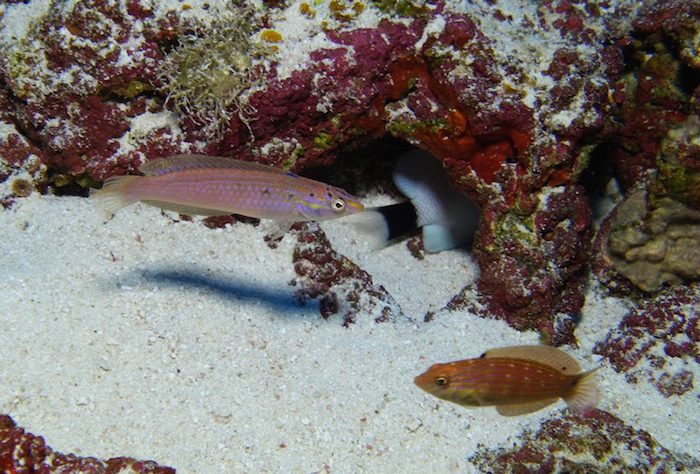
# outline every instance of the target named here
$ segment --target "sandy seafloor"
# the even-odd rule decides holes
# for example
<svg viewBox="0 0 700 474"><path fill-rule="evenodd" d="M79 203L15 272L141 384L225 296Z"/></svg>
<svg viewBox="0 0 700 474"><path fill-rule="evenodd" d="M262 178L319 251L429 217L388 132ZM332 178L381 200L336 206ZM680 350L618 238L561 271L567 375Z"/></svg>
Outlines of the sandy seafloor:
<svg viewBox="0 0 700 474"><path fill-rule="evenodd" d="M499 321L440 309L466 284L478 278L478 270L469 253L451 250L417 261L402 244L374 252L351 228L338 220L322 224L334 248L360 265L391 293L405 314L395 323L377 323L361 316L348 328L342 327L340 315L323 321L314 302L298 307L291 286L294 231L274 250L263 241L264 226L238 224L214 231L197 222L179 221L157 209L139 204L122 210L107 222L85 198L42 196L35 193L0 214L0 302L0 413L10 414L20 426L44 438L54 450L105 459L116 456L151 459L185 473L366 473L476 472L468 459L480 445L491 448L512 445L525 428L536 431L543 420L563 412L563 401L535 414L513 418L500 417L493 409L468 409L435 399L414 386L413 378L433 363L473 357L492 347L539 342L536 333L518 333ZM636 428L648 430L659 443L674 452L700 455L700 432L688 421L700 416L699 398L666 399L649 384L629 385L604 362L599 374L604 397L600 405ZM588 369L600 361L590 350L624 315L630 304L590 290L578 333L579 349L566 348ZM433 322L422 322L427 311L436 311Z"/></svg>

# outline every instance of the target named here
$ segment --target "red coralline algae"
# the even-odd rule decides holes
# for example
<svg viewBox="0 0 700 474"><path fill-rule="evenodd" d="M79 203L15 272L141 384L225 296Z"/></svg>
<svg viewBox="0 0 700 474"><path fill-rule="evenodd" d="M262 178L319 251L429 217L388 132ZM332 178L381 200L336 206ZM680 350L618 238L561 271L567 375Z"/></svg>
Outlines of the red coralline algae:
<svg viewBox="0 0 700 474"><path fill-rule="evenodd" d="M624 188L630 188L644 178L647 171L656 169L655 160L662 140L670 129L685 121L692 108L697 112L697 102L692 106L693 89L698 92L700 84L697 69L700 65L698 50L691 46L698 33L699 3L679 0L666 0L646 4L635 20L635 34L619 40L626 57L627 70L613 86L615 91L615 101L619 103L618 123L620 128L614 133L614 142L607 144L605 150L605 161L613 160Z"/></svg>
<svg viewBox="0 0 700 474"><path fill-rule="evenodd" d="M522 199L512 210L484 209L486 220L478 234L474 252L482 268L489 268L489 272L482 272L479 287L486 307L482 310L483 316L503 319L519 330L537 329L549 345L574 344L575 315L583 303L582 291L586 275L587 251L591 234L590 224L591 214L587 199L579 186L568 186L537 198ZM448 308L456 309L466 304L467 298L460 293L448 304ZM504 254L481 250L500 247ZM551 272L552 267L558 269L556 273ZM542 317L553 313L557 316ZM522 282L537 282L526 285Z"/></svg>
<svg viewBox="0 0 700 474"><path fill-rule="evenodd" d="M536 433L525 432L514 446L495 449L483 447L469 459L482 473L515 474L596 473L639 473L644 472L667 473L693 473L700 469L700 460L684 454L673 453L657 443L648 432L632 428L610 413L599 410L594 410L584 415L569 415L545 421Z"/></svg>
<svg viewBox="0 0 700 474"><path fill-rule="evenodd" d="M334 251L324 233L317 224L304 224L299 235L299 241L295 248L293 257L294 269L298 276L290 284L300 287L295 293L301 303L320 297L319 308L322 318L327 319L338 313L342 313L342 323L344 327L356 322L358 317L372 317L377 322L395 321L401 314L400 308L383 286L374 284L370 275L350 260Z"/></svg>
<svg viewBox="0 0 700 474"><path fill-rule="evenodd" d="M17 427L14 421L8 415L0 415L0 472L7 474L57 473L66 474L119 474L123 473L146 474L175 474L175 469L159 466L153 461L138 461L131 458L120 457L102 461L96 458L84 457L79 457L72 454L67 455L53 451L45 443L42 437L27 433L24 429Z"/></svg>
<svg viewBox="0 0 700 474"><path fill-rule="evenodd" d="M147 157L133 147L143 147L152 137L147 129L138 136L134 135L134 118L147 114L145 93L158 85L158 64L164 58L158 43L174 38L174 30L160 29L165 26L147 15L143 9L137 18L131 15L137 10L123 8L118 3L110 5L99 1L86 1L71 5L53 4L50 13L35 24L28 37L13 44L0 59L0 69L8 101L3 120L13 124L28 142L38 149L35 153L52 173L70 176L85 174L98 181L112 174L133 170ZM183 151L181 146L176 147L161 134L159 140L161 148ZM127 135L131 142L125 147Z"/></svg>
<svg viewBox="0 0 700 474"><path fill-rule="evenodd" d="M646 38L634 41L628 49L627 55L636 56L633 63L639 61L639 67L632 77L627 75L615 87L619 94L624 94L625 99L620 106L620 128L615 135L615 143L606 150L606 159L614 161L623 185L628 189L642 179L647 171L655 168L655 159L661 143L669 129L684 121L686 117L682 110L682 102L690 99L674 85L679 83L679 64L674 58L674 52L667 47L660 36L652 35Z"/></svg>
<svg viewBox="0 0 700 474"><path fill-rule="evenodd" d="M694 377L691 371L696 371L700 361L700 317L697 312L700 307L700 293L696 284L663 293L632 310L623 318L621 324L594 347L594 352L607 358L616 371L625 374L628 381L634 383L647 381L654 384L661 393L668 397L673 395L682 396L694 388Z"/></svg>
<svg viewBox="0 0 700 474"><path fill-rule="evenodd" d="M13 169L24 168L33 175L38 171L40 164L37 159L30 163L32 155L36 156L41 153L38 147L29 142L21 134L12 132L4 136L0 137L0 156L2 156L4 162L0 164L3 168L0 168L0 182L10 174Z"/></svg>
<svg viewBox="0 0 700 474"><path fill-rule="evenodd" d="M416 29L384 21L376 30L363 28L344 33L328 32L328 38L339 47L331 49L321 49L311 52L309 68L295 72L288 78L275 83L273 74L265 91L253 95L249 101L249 106L257 111L255 120L246 125L240 118L233 120L231 130L218 145L213 144L209 151L216 154L245 156L269 163L280 163L289 161L289 151L284 148L268 148L264 156L260 156L258 149L272 143L291 142L300 150L298 162L305 164L328 164L333 155L345 150L356 148L386 134L386 118L379 108L391 97L393 85L388 66L395 62L404 50L404 43L413 43L418 40ZM255 149L249 149L250 143L242 141L242 137L248 138L250 134L256 137ZM333 98L332 105L328 104L329 96ZM326 112L327 107L332 113Z"/></svg>

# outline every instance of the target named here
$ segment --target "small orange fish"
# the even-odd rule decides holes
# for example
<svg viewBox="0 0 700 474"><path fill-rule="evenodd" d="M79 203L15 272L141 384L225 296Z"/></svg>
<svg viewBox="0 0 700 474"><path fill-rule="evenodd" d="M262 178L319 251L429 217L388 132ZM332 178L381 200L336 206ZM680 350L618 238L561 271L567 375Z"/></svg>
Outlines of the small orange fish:
<svg viewBox="0 0 700 474"><path fill-rule="evenodd" d="M228 158L199 155L179 155L149 161L138 168L145 176L118 176L107 178L102 189L91 195L95 202L109 214L114 214L118 209L139 201L183 214L216 215L239 214L251 217L271 219L276 223L270 236L274 239L281 237L295 222L327 220L363 211L363 204L344 190L321 182L298 176L270 166Z"/></svg>
<svg viewBox="0 0 700 474"><path fill-rule="evenodd" d="M581 374L579 364L570 356L557 348L546 346L515 346L486 351L480 358L433 365L424 373L415 378L416 385L439 398L469 407L494 406L501 415L512 416L535 412L563 398L571 409L580 413L595 407L599 399L599 393L594 375L595 369Z"/></svg>

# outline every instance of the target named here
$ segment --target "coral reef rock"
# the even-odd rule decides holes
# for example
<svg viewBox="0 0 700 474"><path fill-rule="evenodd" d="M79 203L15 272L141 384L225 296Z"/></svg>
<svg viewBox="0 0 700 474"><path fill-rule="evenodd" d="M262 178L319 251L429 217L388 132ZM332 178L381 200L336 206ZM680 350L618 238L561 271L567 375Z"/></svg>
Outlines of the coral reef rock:
<svg viewBox="0 0 700 474"><path fill-rule="evenodd" d="M294 292L301 303L320 297L319 308L322 318L327 319L337 313L343 314L342 325L347 326L356 322L358 315L373 318L375 322L394 321L404 314L394 299L383 286L374 284L371 276L346 257L334 251L324 233L316 223L304 225L295 248L293 258L295 272L299 275L290 283L300 288Z"/></svg>
<svg viewBox="0 0 700 474"><path fill-rule="evenodd" d="M79 457L71 454L67 455L52 451L45 443L42 437L33 435L16 426L15 422L8 415L0 415L0 472L11 474L48 473L59 472L63 474L175 474L175 469L159 466L153 461L139 461L126 457L113 458L106 461L88 457Z"/></svg>
<svg viewBox="0 0 700 474"><path fill-rule="evenodd" d="M614 289L631 289L625 279L644 292L655 292L666 286L688 283L700 279L700 121L697 116L691 116L682 126L671 130L663 142L657 160L657 170L653 172L613 210L602 225L595 244L596 258L594 268L601 281Z"/></svg>
<svg viewBox="0 0 700 474"><path fill-rule="evenodd" d="M501 448L493 450L484 447L469 459L483 473L514 474L545 474L564 473L575 474L612 473L629 474L645 472L657 472L694 473L700 469L700 461L687 455L673 453L658 444L648 432L632 428L613 415L604 411L595 410L584 416L568 415L545 421L537 433L525 432L513 448Z"/></svg>

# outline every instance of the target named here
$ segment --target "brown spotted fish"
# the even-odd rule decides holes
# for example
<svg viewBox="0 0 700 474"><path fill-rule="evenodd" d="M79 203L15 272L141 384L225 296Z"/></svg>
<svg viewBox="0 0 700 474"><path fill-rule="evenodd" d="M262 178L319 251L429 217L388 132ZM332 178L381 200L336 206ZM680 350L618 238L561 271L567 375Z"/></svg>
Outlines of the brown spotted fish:
<svg viewBox="0 0 700 474"><path fill-rule="evenodd" d="M560 350L549 346L514 346L487 351L479 358L434 365L414 379L417 386L438 398L469 407L495 406L499 414L506 416L512 416L535 412L563 398L570 408L576 412L581 413L594 408L600 398L594 374L596 369L581 373L579 365L572 357Z"/></svg>
<svg viewBox="0 0 700 474"><path fill-rule="evenodd" d="M185 214L205 215L209 216L235 214L274 220L276 225L269 236L274 239L281 237L295 222L327 220L362 211L364 205L343 189L303 177L266 165L227 158L201 155L179 155L150 161L138 168L145 176L119 176L107 178L101 191L93 192L93 200L110 215L121 208L139 201L165 209Z"/></svg>

